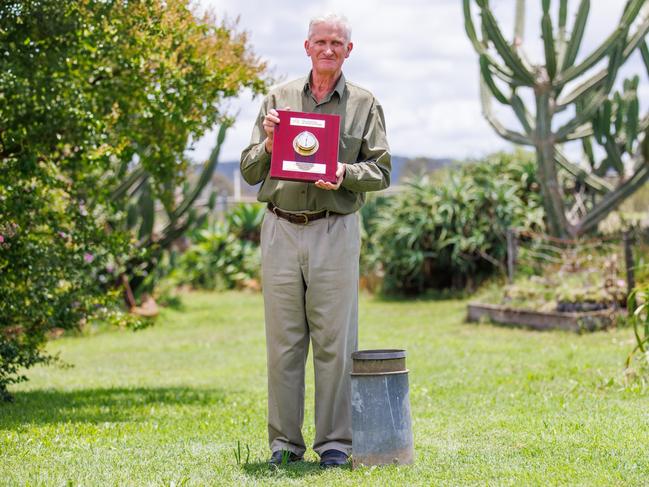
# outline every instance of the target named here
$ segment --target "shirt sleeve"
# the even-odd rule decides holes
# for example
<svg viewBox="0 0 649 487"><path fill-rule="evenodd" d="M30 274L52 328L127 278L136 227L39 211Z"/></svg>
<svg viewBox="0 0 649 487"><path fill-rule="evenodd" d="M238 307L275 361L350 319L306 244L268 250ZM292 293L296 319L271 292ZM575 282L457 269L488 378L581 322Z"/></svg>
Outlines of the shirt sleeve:
<svg viewBox="0 0 649 487"><path fill-rule="evenodd" d="M344 177L341 186L349 191L360 192L378 191L387 188L390 183L391 157L386 135L384 113L380 104L374 99L364 129L362 143L357 162L350 164L346 164Z"/></svg>
<svg viewBox="0 0 649 487"><path fill-rule="evenodd" d="M269 101L267 97L262 104L255 124L253 130L249 145L242 151L240 163L240 169L243 177L246 182L251 185L257 184L265 179L270 169L271 155L266 151L265 144L266 134L263 128L263 120L267 113Z"/></svg>

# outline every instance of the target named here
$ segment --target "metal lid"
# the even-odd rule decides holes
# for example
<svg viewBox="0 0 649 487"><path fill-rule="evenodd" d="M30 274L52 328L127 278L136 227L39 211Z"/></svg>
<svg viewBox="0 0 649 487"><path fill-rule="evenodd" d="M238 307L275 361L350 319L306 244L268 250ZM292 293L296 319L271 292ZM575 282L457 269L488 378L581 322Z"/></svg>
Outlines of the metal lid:
<svg viewBox="0 0 649 487"><path fill-rule="evenodd" d="M406 357L406 351L401 349L379 349L375 350L365 350L354 352L352 354L352 359L357 360L375 360L398 359L402 359Z"/></svg>

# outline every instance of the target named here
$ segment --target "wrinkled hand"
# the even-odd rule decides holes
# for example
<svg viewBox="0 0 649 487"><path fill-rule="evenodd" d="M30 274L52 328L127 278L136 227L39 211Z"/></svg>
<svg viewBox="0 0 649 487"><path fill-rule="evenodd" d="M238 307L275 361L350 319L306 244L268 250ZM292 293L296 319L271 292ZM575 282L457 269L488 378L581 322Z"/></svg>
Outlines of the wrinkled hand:
<svg viewBox="0 0 649 487"><path fill-rule="evenodd" d="M345 175L345 171L346 167L345 164L338 162L336 174L337 181L334 185L334 183L324 181L321 179L315 182L315 186L321 189L330 190L338 190L343 180Z"/></svg>
<svg viewBox="0 0 649 487"><path fill-rule="evenodd" d="M276 109L270 109L268 113L264 118L262 124L267 136L265 143L265 148L268 153L272 153L273 145L273 136L276 125L280 123L279 115ZM285 110L290 110L290 107L286 107Z"/></svg>

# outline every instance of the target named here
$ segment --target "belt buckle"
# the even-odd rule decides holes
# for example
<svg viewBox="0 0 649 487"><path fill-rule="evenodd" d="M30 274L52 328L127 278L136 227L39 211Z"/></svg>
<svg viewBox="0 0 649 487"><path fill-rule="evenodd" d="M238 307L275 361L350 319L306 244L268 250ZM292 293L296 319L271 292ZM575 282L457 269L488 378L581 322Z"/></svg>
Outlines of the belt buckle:
<svg viewBox="0 0 649 487"><path fill-rule="evenodd" d="M305 221L303 222L297 222L295 223L300 224L305 225L309 223L309 219L306 213L297 213L293 215L295 216L299 216L303 217Z"/></svg>

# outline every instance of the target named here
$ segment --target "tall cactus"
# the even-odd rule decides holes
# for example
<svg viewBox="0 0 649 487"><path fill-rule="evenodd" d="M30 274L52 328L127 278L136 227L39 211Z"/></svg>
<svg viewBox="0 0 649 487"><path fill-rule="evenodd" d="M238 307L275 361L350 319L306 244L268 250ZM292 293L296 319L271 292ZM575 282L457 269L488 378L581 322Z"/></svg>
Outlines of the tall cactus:
<svg viewBox="0 0 649 487"><path fill-rule="evenodd" d="M591 53L577 62L590 7L590 0L581 0L570 34L567 29L568 0L559 0L558 26L555 30L550 10L551 0L542 0L541 34L545 58L545 64L530 64L522 48L525 13L525 0L516 0L514 40L507 43L487 0L475 0L481 15L481 37L477 33L472 14L472 0L463 0L466 33L479 55L481 82L481 99L485 118L501 137L514 143L534 147L537 155L537 171L542 190L549 232L558 237L578 236L590 230L649 178L649 160L644 149L649 143L649 113L639 120L636 91L637 79L625 81L625 90L609 99L619 68L638 47L649 74L649 52L644 38L649 30L649 2L645 0L627 0L617 28ZM595 196L587 206L579 197L569 212L558 175L559 166ZM523 130L507 129L495 115L492 108L493 98L511 108ZM572 163L561 149L561 144L581 138L588 164ZM604 148L607 157L601 162L596 161L592 147L592 138ZM519 92L531 88L535 103L534 110L527 107ZM575 112L561 125L553 129L554 116L567 110ZM634 160L632 174L626 173L621 157L626 153ZM611 166L620 176L615 185L602 177ZM592 74L588 72L604 59L607 66ZM566 85L576 83L567 94ZM508 87L507 94L500 87Z"/></svg>
<svg viewBox="0 0 649 487"><path fill-rule="evenodd" d="M210 181L218 162L221 148L230 122L224 120L219 129L215 145L208 159L204 164L197 181L192 185L185 185L182 190L182 196L176 204L162 205L166 214L166 222L159 232L155 232L155 216L156 198L151 186L151 177L142 166L138 166L123 178L122 183L111 193L114 199L125 201L127 213L127 226L137 237L137 247L148 250L146 257L135 256L127 264L128 282L135 291L143 280L142 276L132 271L137 268L141 271L150 272L155 266L162 252L170 248L171 244L189 230L201 225L208 216L208 211L198 212L195 206L195 202ZM210 210L213 206L216 194L210 195L208 206Z"/></svg>

